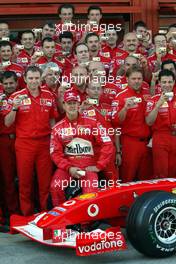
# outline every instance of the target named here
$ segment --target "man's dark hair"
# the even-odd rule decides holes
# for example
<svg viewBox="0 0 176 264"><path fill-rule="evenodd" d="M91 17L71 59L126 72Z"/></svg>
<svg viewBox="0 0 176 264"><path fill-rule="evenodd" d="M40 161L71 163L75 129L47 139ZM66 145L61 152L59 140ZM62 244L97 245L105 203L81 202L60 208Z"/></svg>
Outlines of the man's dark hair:
<svg viewBox="0 0 176 264"><path fill-rule="evenodd" d="M35 35L33 31L31 30L25 30L19 33L19 38L21 41L23 34L32 34L35 40Z"/></svg>
<svg viewBox="0 0 176 264"><path fill-rule="evenodd" d="M89 14L91 10L99 10L100 12L100 14L102 14L102 10L100 6L96 5L93 5L89 6L89 7L87 11L88 15Z"/></svg>
<svg viewBox="0 0 176 264"><path fill-rule="evenodd" d="M61 14L61 10L64 8L67 9L72 9L73 13L74 16L75 12L75 7L71 4L64 4L60 5L57 11L58 14Z"/></svg>
<svg viewBox="0 0 176 264"><path fill-rule="evenodd" d="M71 32L67 31L64 32L59 35L59 39L60 43L63 38L70 39L73 41L73 34Z"/></svg>
<svg viewBox="0 0 176 264"><path fill-rule="evenodd" d="M172 77L175 82L175 77L173 72L167 69L163 69L165 70L161 70L159 73L159 74L158 78L160 82L162 80L160 79L164 76L172 76Z"/></svg>
<svg viewBox="0 0 176 264"><path fill-rule="evenodd" d="M136 31L138 27L142 27L147 28L147 26L145 22L143 21L137 21L134 25L134 30Z"/></svg>
<svg viewBox="0 0 176 264"><path fill-rule="evenodd" d="M28 72L30 71L33 72L39 72L40 74L41 75L42 75L42 71L38 66L32 65L30 66L28 66L25 71L24 76L26 77Z"/></svg>
<svg viewBox="0 0 176 264"><path fill-rule="evenodd" d="M153 35L153 42L154 42L156 37L159 36L165 36L163 37L167 40L165 35L163 34L157 33Z"/></svg>
<svg viewBox="0 0 176 264"><path fill-rule="evenodd" d="M173 65L176 71L176 64L173 60L169 59L164 61L163 61L161 65L161 70L164 70L164 66L168 64L173 64Z"/></svg>
<svg viewBox="0 0 176 264"><path fill-rule="evenodd" d="M55 28L55 23L51 21L47 21L42 27L43 28L47 25L51 28Z"/></svg>
<svg viewBox="0 0 176 264"><path fill-rule="evenodd" d="M10 46L12 50L12 44L8 41L3 40L5 41L0 41L0 49L1 47Z"/></svg>
<svg viewBox="0 0 176 264"><path fill-rule="evenodd" d="M3 73L1 77L2 82L7 79L8 79L12 77L14 78L15 82L17 82L18 78L16 73L13 71L7 71L3 72Z"/></svg>
<svg viewBox="0 0 176 264"><path fill-rule="evenodd" d="M75 47L75 54L77 54L77 48L82 45L86 46L88 50L89 50L88 46L83 42L82 43L78 43Z"/></svg>
<svg viewBox="0 0 176 264"><path fill-rule="evenodd" d="M42 48L43 46L46 41L49 42L56 42L52 39L54 38L49 37L45 37L42 41Z"/></svg>
<svg viewBox="0 0 176 264"><path fill-rule="evenodd" d="M93 36L95 36L99 39L97 40L100 40L99 36L94 32L91 32L87 34L85 38L85 43L87 43L89 38Z"/></svg>
<svg viewBox="0 0 176 264"><path fill-rule="evenodd" d="M133 72L138 72L142 74L143 77L143 70L140 66L136 65L131 67L127 70L126 74L126 78L127 76L129 78L131 74L135 73Z"/></svg>

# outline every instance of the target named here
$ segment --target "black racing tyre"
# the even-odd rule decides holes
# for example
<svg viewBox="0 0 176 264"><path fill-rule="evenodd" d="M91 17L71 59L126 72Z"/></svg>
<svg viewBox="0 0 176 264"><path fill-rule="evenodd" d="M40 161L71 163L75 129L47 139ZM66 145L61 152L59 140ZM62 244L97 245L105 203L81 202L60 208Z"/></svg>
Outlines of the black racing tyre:
<svg viewBox="0 0 176 264"><path fill-rule="evenodd" d="M134 248L143 254L150 257L168 257L172 255L176 252L176 195L167 192L159 191L151 191L153 192L148 192L138 197L130 209L128 214L127 221L127 235L130 241Z"/></svg>
<svg viewBox="0 0 176 264"><path fill-rule="evenodd" d="M150 197L152 197L157 194L161 192L162 191L150 191L152 192L147 192L142 195L136 199L129 211L128 214L126 224L127 230L127 234L130 241L134 247L135 249L136 247L139 252L143 253L140 249L140 244L137 243L136 240L137 242L136 235L137 237L136 215L144 201L145 201Z"/></svg>

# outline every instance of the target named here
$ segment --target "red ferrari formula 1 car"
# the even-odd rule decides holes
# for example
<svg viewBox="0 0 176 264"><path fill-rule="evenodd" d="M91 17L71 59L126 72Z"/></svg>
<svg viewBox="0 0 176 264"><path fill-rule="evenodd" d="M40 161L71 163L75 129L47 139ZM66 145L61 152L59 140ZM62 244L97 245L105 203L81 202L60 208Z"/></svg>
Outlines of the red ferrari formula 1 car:
<svg viewBox="0 0 176 264"><path fill-rule="evenodd" d="M169 178L120 184L115 187L94 193L83 194L65 202L59 206L54 208L50 212L45 212L28 217L19 216L15 215L11 217L11 233L20 233L36 241L50 246L69 247L75 248L77 255L81 256L100 253L115 250L122 250L126 249L126 242L120 227L126 227L127 235L133 247L143 254L152 257L167 257L175 254L176 250L176 179ZM103 223L108 224L108 228L104 230L97 228L97 224Z"/></svg>

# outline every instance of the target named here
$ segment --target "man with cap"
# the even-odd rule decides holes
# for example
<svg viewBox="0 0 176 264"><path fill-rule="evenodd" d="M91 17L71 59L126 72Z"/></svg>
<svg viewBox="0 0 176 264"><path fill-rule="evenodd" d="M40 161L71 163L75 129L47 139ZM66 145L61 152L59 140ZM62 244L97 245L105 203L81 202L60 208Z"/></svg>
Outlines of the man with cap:
<svg viewBox="0 0 176 264"><path fill-rule="evenodd" d="M51 156L57 167L57 169L53 177L51 184L51 193L53 205L56 206L65 201L64 189L71 183L73 179L77 180L79 185L84 193L94 192L98 190L98 178L97 173L105 168L112 158L113 152L113 145L110 137L106 134L105 129L98 121L90 116L86 117L79 115L79 111L80 99L76 92L76 91L70 89L65 92L63 99L64 103L63 105L66 113L66 117L56 124L52 130L50 150ZM97 144L101 145L98 161L95 157L94 152L94 146Z"/></svg>

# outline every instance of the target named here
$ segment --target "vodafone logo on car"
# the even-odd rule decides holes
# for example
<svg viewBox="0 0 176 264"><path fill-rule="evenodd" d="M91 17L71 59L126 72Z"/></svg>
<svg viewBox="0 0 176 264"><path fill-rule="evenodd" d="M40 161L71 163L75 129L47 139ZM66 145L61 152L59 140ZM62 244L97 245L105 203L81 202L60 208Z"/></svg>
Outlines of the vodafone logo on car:
<svg viewBox="0 0 176 264"><path fill-rule="evenodd" d="M99 208L97 204L93 204L89 205L89 206L87 210L87 212L90 217L94 217L98 215L99 211Z"/></svg>
<svg viewBox="0 0 176 264"><path fill-rule="evenodd" d="M104 252L110 249L118 249L123 247L123 241L121 240L115 240L113 241L109 241L103 242L101 241L97 243L95 241L94 243L90 245L86 245L81 247L80 245L78 248L80 256L81 255L83 255L87 253L93 253Z"/></svg>

